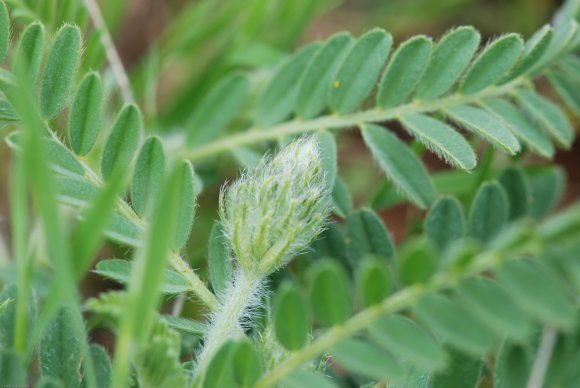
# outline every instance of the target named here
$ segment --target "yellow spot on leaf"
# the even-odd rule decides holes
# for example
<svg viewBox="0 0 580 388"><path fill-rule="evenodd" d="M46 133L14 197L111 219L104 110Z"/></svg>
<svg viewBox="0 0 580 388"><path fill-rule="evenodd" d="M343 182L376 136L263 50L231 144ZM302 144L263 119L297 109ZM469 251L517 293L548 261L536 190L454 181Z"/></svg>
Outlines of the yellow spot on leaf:
<svg viewBox="0 0 580 388"><path fill-rule="evenodd" d="M335 80L333 83L333 87L335 88L339 88L340 86L340 82L339 80Z"/></svg>

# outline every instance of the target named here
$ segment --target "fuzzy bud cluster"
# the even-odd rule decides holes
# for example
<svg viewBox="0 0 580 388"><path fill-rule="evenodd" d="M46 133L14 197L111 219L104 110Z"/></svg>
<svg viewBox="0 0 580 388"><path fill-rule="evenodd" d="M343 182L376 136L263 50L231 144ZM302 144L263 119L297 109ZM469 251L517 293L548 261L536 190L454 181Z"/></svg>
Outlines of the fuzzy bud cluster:
<svg viewBox="0 0 580 388"><path fill-rule="evenodd" d="M243 270L266 275L285 264L297 254L304 250L322 231L330 210L330 193L325 182L326 176L322 163L317 140L314 136L294 141L273 157L266 156L251 170L244 172L240 178L220 193L220 215L223 226L239 265Z"/></svg>

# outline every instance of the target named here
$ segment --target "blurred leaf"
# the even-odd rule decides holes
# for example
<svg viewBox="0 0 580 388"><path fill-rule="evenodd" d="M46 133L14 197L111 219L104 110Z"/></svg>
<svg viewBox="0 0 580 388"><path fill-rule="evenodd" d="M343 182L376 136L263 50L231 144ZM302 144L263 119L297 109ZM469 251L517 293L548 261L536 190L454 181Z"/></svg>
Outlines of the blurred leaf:
<svg viewBox="0 0 580 388"><path fill-rule="evenodd" d="M40 107L44 118L50 119L55 117L61 110L65 104L73 84L79 61L81 45L81 33L78 27L71 25L65 24L58 31L51 50L45 67L40 94Z"/></svg>
<svg viewBox="0 0 580 388"><path fill-rule="evenodd" d="M484 106L489 112L493 114L499 119L520 139L530 146L534 151L547 158L552 158L554 154L554 147L547 135L542 132L528 117L511 103L505 100L499 99L488 99L484 101Z"/></svg>
<svg viewBox="0 0 580 388"><path fill-rule="evenodd" d="M380 381L395 381L403 379L405 374L404 370L390 354L384 350L366 341L357 339L349 338L341 341L332 347L330 352L334 359L345 368L354 373L360 374Z"/></svg>
<svg viewBox="0 0 580 388"><path fill-rule="evenodd" d="M398 49L394 52L384 73L380 82L380 86L377 93L377 106L384 109L395 106L405 101L412 93L427 67L429 62L432 46L432 40L426 36L420 35L411 38L400 45Z"/></svg>
<svg viewBox="0 0 580 388"><path fill-rule="evenodd" d="M241 342L237 343L233 352L233 363L235 380L239 385L241 387L253 387L255 382L258 380L262 372L262 367L260 357L257 351L249 340L242 340Z"/></svg>
<svg viewBox="0 0 580 388"><path fill-rule="evenodd" d="M465 235L465 217L462 206L455 197L445 196L437 200L432 206L425 217L424 224L424 228L428 241L442 252Z"/></svg>
<svg viewBox="0 0 580 388"><path fill-rule="evenodd" d="M299 82L303 73L314 56L319 49L320 44L311 44L304 47L290 57L288 61L281 66L273 77L268 85L257 101L255 109L255 119L258 126L262 128L266 128L283 121L291 114L295 107L298 93Z"/></svg>
<svg viewBox="0 0 580 388"><path fill-rule="evenodd" d="M308 119L316 116L323 111L327 105L332 88L332 84L338 68L348 51L354 43L354 39L349 33L343 32L339 32L328 39L318 51L308 66L305 70L301 80L296 101L296 115L303 119Z"/></svg>
<svg viewBox="0 0 580 388"><path fill-rule="evenodd" d="M23 32L22 31L12 67L13 71L17 69L26 69L26 74L30 83L33 84L36 82L39 73L43 55L45 33L44 26L38 22L30 24Z"/></svg>
<svg viewBox="0 0 580 388"><path fill-rule="evenodd" d="M504 170L498 179L506 194L509 206L509 213L508 220L513 221L527 216L529 211L529 205L532 199L526 178L520 169L515 167L511 167Z"/></svg>
<svg viewBox="0 0 580 388"><path fill-rule="evenodd" d="M338 167L337 160L337 147L336 140L333 134L326 131L318 132L318 143L322 164L326 172L325 179L326 177L327 188L332 189L335 185Z"/></svg>
<svg viewBox="0 0 580 388"><path fill-rule="evenodd" d="M516 154L520 149L520 145L518 141L505 125L493 115L481 109L466 105L458 105L445 110L449 117L454 121L487 140L492 144L501 148L510 154Z"/></svg>
<svg viewBox="0 0 580 388"><path fill-rule="evenodd" d="M554 30L548 25L545 25L528 39L525 44L521 59L514 66L503 81L506 82L526 74L541 58L548 48L552 40Z"/></svg>
<svg viewBox="0 0 580 388"><path fill-rule="evenodd" d="M223 344L210 361L203 383L203 388L212 388L235 387L235 379L233 365L234 352L236 348L236 342L228 341Z"/></svg>
<svg viewBox="0 0 580 388"><path fill-rule="evenodd" d="M552 71L548 73L548 78L551 84L554 89L571 110L580 115L580 84L563 72Z"/></svg>
<svg viewBox="0 0 580 388"><path fill-rule="evenodd" d="M481 359L472 357L456 350L451 350L449 351L451 358L447 368L440 372L431 375L429 388L446 388L450 387L465 388L470 388L477 387L483 373L484 365L483 361Z"/></svg>
<svg viewBox="0 0 580 388"><path fill-rule="evenodd" d="M397 314L378 319L370 328L370 332L372 339L385 348L398 358L425 371L441 370L447 363L447 357L445 353L442 349L427 332L411 320L401 315Z"/></svg>
<svg viewBox="0 0 580 388"><path fill-rule="evenodd" d="M366 208L350 213L347 219L348 256L353 267L356 267L359 262L367 256L372 255L384 259L388 262L392 262L395 251L391 236L382 221L373 210Z"/></svg>
<svg viewBox="0 0 580 388"><path fill-rule="evenodd" d="M207 331L207 325L190 319L172 316L170 315L161 315L161 319L171 328L180 332L190 334L196 336L203 336Z"/></svg>
<svg viewBox="0 0 580 388"><path fill-rule="evenodd" d="M112 368L110 356L107 352L102 346L93 344L90 347L91 356L93 363L93 367L96 379L97 387L108 387L111 385L112 373Z"/></svg>
<svg viewBox="0 0 580 388"><path fill-rule="evenodd" d="M392 283L391 276L383 260L372 257L366 257L358 266L356 275L358 292L361 304L364 307L369 307L380 303L390 294L393 287Z"/></svg>
<svg viewBox="0 0 580 388"><path fill-rule="evenodd" d="M293 388L336 388L339 387L321 373L317 373L309 370L295 370L286 377L283 381L284 387Z"/></svg>
<svg viewBox="0 0 580 388"><path fill-rule="evenodd" d="M447 92L461 76L463 72L470 62L479 45L480 39L480 35L473 27L467 26L463 26L455 29L446 34L439 42L434 49L428 66L424 74L417 87L417 98L424 100L432 100Z"/></svg>
<svg viewBox="0 0 580 388"><path fill-rule="evenodd" d="M0 62L4 61L8 52L10 45L10 21L8 11L3 0L0 3Z"/></svg>
<svg viewBox="0 0 580 388"><path fill-rule="evenodd" d="M465 170L471 170L477 165L476 156L468 142L452 128L443 122L429 116L421 114L410 114L402 117L401 121L407 130L429 149L453 166L461 168Z"/></svg>
<svg viewBox="0 0 580 388"><path fill-rule="evenodd" d="M223 295L230 285L232 281L233 265L233 261L230 255L229 243L226 237L221 224L219 221L215 221L212 228L210 236L208 256L208 265L212 288L216 294Z"/></svg>
<svg viewBox="0 0 580 388"><path fill-rule="evenodd" d="M474 61L461 83L460 88L461 93L467 95L474 94L499 81L514 65L520 57L523 46L523 42L521 38L518 34L507 34L496 39L485 48Z"/></svg>
<svg viewBox="0 0 580 388"><path fill-rule="evenodd" d="M526 388L530 376L532 360L530 360L527 353L523 347L512 343L506 340L502 344L496 356L496 362L494 370L494 387L501 388Z"/></svg>
<svg viewBox="0 0 580 388"><path fill-rule="evenodd" d="M8 387L13 386L25 386L27 380L26 375L26 371L22 362L21 355L7 348L0 348L0 380L2 384Z"/></svg>
<svg viewBox="0 0 580 388"><path fill-rule="evenodd" d="M352 209L352 199L347 187L344 181L341 177L337 175L335 179L334 186L332 192L332 198L334 206L334 213L343 218L347 218Z"/></svg>
<svg viewBox="0 0 580 388"><path fill-rule="evenodd" d="M433 201L435 194L433 185L427 171L421 162L411 150L389 130L375 125L367 125L362 128L362 136L367 146L380 166L393 183L402 193L413 201L419 208L425 208Z"/></svg>
<svg viewBox="0 0 580 388"><path fill-rule="evenodd" d="M272 318L273 322L274 331L279 342L287 349L291 351L297 350L305 345L310 333L310 320L309 307L305 298L297 287L291 283L287 282L280 286L274 301L273 314Z"/></svg>
<svg viewBox="0 0 580 388"><path fill-rule="evenodd" d="M448 298L438 295L426 295L421 298L414 308L414 311L419 320L427 325L434 333L439 338L445 343L448 343L459 349L475 356L482 355L489 351L495 341L493 335L489 331L487 327L483 325L462 307Z"/></svg>
<svg viewBox="0 0 580 388"><path fill-rule="evenodd" d="M188 161L184 160L178 163L177 171L180 173L178 178L181 183L181 191L175 199L179 208L178 214L177 229L172 246L173 249L179 249L184 247L189 237L193 223L196 207L196 197L194 183L194 173L192 164Z"/></svg>
<svg viewBox="0 0 580 388"><path fill-rule="evenodd" d="M530 206L530 215L534 218L539 221L546 217L556 206L559 202L564 191L566 183L566 176L564 170L557 166L552 166L535 171L531 171L526 173L531 193L532 199Z"/></svg>
<svg viewBox="0 0 580 388"><path fill-rule="evenodd" d="M329 260L321 260L312 265L309 270L310 285L309 290L309 297L312 310L318 321L323 325L328 326L338 325L349 319L351 312L351 300L347 277L344 270L337 264Z"/></svg>
<svg viewBox="0 0 580 388"><path fill-rule="evenodd" d="M340 66L333 83L333 88L330 97L330 105L334 111L340 114L350 113L358 107L368 95L374 86L377 78L381 71L391 47L392 41L392 37L383 30L378 29L374 29L359 38L353 47L348 53Z"/></svg>
<svg viewBox="0 0 580 388"><path fill-rule="evenodd" d="M431 246L423 242L416 241L412 241L407 243L400 253L399 268L399 278L404 285L422 284L426 284L436 272L438 263L436 254Z"/></svg>
<svg viewBox="0 0 580 388"><path fill-rule="evenodd" d="M142 217L145 216L148 209L155 206L159 198L161 188L159 183L165 179L166 170L165 155L161 141L158 137L153 136L148 138L144 143L139 152L134 168L131 186L131 203L137 214Z"/></svg>
<svg viewBox="0 0 580 388"><path fill-rule="evenodd" d="M501 186L495 182L483 184L478 191L472 204L469 216L468 229L468 235L483 242L488 242L501 231L507 221L510 212L508 200L505 192Z"/></svg>
<svg viewBox="0 0 580 388"><path fill-rule="evenodd" d="M84 77L78 90L76 93L69 112L68 131L71 147L77 155L85 155L89 153L95 143L99 132L101 128L103 100L104 95L102 82L98 73L91 72Z"/></svg>

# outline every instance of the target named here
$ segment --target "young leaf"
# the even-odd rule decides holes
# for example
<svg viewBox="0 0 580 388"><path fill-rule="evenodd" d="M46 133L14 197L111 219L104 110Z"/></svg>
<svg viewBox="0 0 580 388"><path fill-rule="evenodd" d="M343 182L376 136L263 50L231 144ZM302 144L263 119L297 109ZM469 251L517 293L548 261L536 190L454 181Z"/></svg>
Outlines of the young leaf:
<svg viewBox="0 0 580 388"><path fill-rule="evenodd" d="M401 122L407 130L429 149L435 152L438 156L442 156L447 162L454 166L467 170L473 169L476 165L476 157L474 152L468 142L452 128L446 124L436 119L426 115L420 114L411 114L402 117Z"/></svg>
<svg viewBox="0 0 580 388"><path fill-rule="evenodd" d="M499 335L503 335L520 340L523 340L529 333L530 326L526 317L519 308L500 285L489 279L481 277L481 278L470 279L462 282L457 289L457 295L465 308L471 312L476 317L491 328Z"/></svg>
<svg viewBox="0 0 580 388"><path fill-rule="evenodd" d="M305 299L300 290L294 285L288 282L281 285L274 300L273 323L274 331L279 342L287 349L291 351L297 350L304 346L308 338L310 330L310 319L309 308Z"/></svg>
<svg viewBox="0 0 580 388"><path fill-rule="evenodd" d="M208 257L208 265L212 288L217 295L222 295L231 283L233 271L233 262L230 254L228 242L220 222L215 221L211 231L209 244Z"/></svg>
<svg viewBox="0 0 580 388"><path fill-rule="evenodd" d="M535 220L540 221L553 211L560 200L566 184L566 175L562 168L554 166L528 173L527 175L532 199L530 206L530 214Z"/></svg>
<svg viewBox="0 0 580 388"><path fill-rule="evenodd" d="M123 284L127 284L129 282L134 266L133 262L126 260L111 259L107 260L103 260L98 263L94 272L104 277L114 280ZM161 286L160 291L167 294L177 294L187 292L188 288L188 284L186 280L182 275L175 271L167 269L165 270L164 279Z"/></svg>
<svg viewBox="0 0 580 388"><path fill-rule="evenodd" d="M369 307L380 303L391 293L392 285L392 281L388 270L383 260L380 260L374 257L366 257L358 266L356 276L356 280L360 302L363 307Z"/></svg>
<svg viewBox="0 0 580 388"><path fill-rule="evenodd" d="M82 328L75 324L75 321L82 321L80 314L75 308L68 306L60 309L51 322L46 328L40 342L40 365L43 376L49 376L60 380L67 387L75 387L80 386L81 380L80 368L83 356L81 348L81 343L82 339L85 335ZM73 317L73 315L78 315L78 317Z"/></svg>
<svg viewBox="0 0 580 388"><path fill-rule="evenodd" d="M347 320L351 312L351 300L347 277L343 269L337 264L329 260L323 260L313 265L310 269L310 278L309 297L312 310L318 321L323 325L329 326L338 325Z"/></svg>
<svg viewBox="0 0 580 388"><path fill-rule="evenodd" d="M330 105L333 110L341 114L349 113L358 107L371 91L390 51L392 40L391 35L380 29L374 29L361 37L352 48L345 58L340 67L333 82L333 88L330 97Z"/></svg>
<svg viewBox="0 0 580 388"><path fill-rule="evenodd" d="M432 46L432 40L425 36L419 35L408 40L402 44L395 52L390 60L389 64L383 75L377 95L377 106L384 109L397 105L406 100L411 94L428 65Z"/></svg>
<svg viewBox="0 0 580 388"><path fill-rule="evenodd" d="M303 73L315 54L319 50L320 44L310 44L297 52L283 65L278 70L258 100L255 109L255 118L258 126L264 128L278 123L284 120L291 114L295 107L298 93L299 82Z"/></svg>
<svg viewBox="0 0 580 388"><path fill-rule="evenodd" d="M308 119L314 117L324 110L328 103L329 96L332 89L332 83L336 74L338 67L348 51L352 46L354 42L354 38L349 34L344 32L340 32L329 38L316 54L305 71L299 86L298 96L296 100L296 115L303 119Z"/></svg>
<svg viewBox="0 0 580 388"><path fill-rule="evenodd" d="M335 384L321 373L317 373L309 370L296 370L287 376L283 381L284 387L293 388L338 388L338 385Z"/></svg>
<svg viewBox="0 0 580 388"><path fill-rule="evenodd" d="M529 205L531 201L531 194L525 177L521 170L514 167L512 167L503 171L498 180L506 193L509 205L509 221L513 221L528 215L529 210Z"/></svg>
<svg viewBox="0 0 580 388"><path fill-rule="evenodd" d="M472 237L484 242L488 242L498 233L499 233L507 221L509 213L509 205L506 193L497 182L483 184L478 191L472 204L469 216L468 234Z"/></svg>
<svg viewBox="0 0 580 388"><path fill-rule="evenodd" d="M142 122L141 115L137 106L132 103L123 107L116 119L103 151L101 163L101 171L104 178L107 179L111 176L114 168L128 168L139 139L139 132L142 126Z"/></svg>
<svg viewBox="0 0 580 388"><path fill-rule="evenodd" d="M437 200L426 215L424 222L424 228L429 242L441 252L443 252L455 242L462 238L465 234L465 218L462 206L455 197L446 196Z"/></svg>
<svg viewBox="0 0 580 388"><path fill-rule="evenodd" d="M508 75L502 82L507 82L527 73L541 58L548 48L552 40L553 35L553 31L552 27L548 25L545 25L528 39L525 44L522 57L511 70Z"/></svg>
<svg viewBox="0 0 580 388"><path fill-rule="evenodd" d="M574 321L574 306L568 295L561 289L561 281L552 274L550 269L541 264L523 260L507 262L498 272L497 276L508 292L524 310L538 319L562 329L570 329Z"/></svg>
<svg viewBox="0 0 580 388"><path fill-rule="evenodd" d="M479 45L480 39L480 34L470 26L462 26L451 31L442 38L433 51L429 64L417 87L416 98L423 100L432 100L440 96L445 93L454 85L470 62Z"/></svg>
<svg viewBox="0 0 580 388"><path fill-rule="evenodd" d="M399 277L402 283L406 285L421 284L427 283L437 270L437 259L436 254L430 245L417 241L413 242L410 242L403 248L400 256L399 269Z"/></svg>
<svg viewBox="0 0 580 388"><path fill-rule="evenodd" d="M192 164L188 161L183 160L178 164L179 180L182 182L180 195L175 198L179 207L179 215L177 225L177 229L172 248L177 249L184 247L187 242L192 227L195 214L196 204L196 197L194 183L194 173Z"/></svg>
<svg viewBox="0 0 580 388"><path fill-rule="evenodd" d="M7 8L3 0L0 3L0 62L4 61L8 52L10 45L10 20Z"/></svg>
<svg viewBox="0 0 580 388"><path fill-rule="evenodd" d="M158 137L153 136L147 139L141 148L136 161L132 179L131 190L131 196L132 206L137 214L142 217L146 214L147 209L151 206L155 206L161 189L160 184L165 179L166 169L165 156L162 143Z"/></svg>
<svg viewBox="0 0 580 388"><path fill-rule="evenodd" d="M433 200L435 196L434 188L427 171L421 162L411 150L389 130L375 125L365 125L362 129L362 136L367 146L383 170L393 183L403 194L411 199L415 204L421 208L426 208Z"/></svg>
<svg viewBox="0 0 580 388"><path fill-rule="evenodd" d="M246 340L243 340L238 343L233 351L233 365L235 381L239 384L240 387L253 387L255 382L258 380L262 372L262 368L260 356L250 341Z"/></svg>
<svg viewBox="0 0 580 388"><path fill-rule="evenodd" d="M91 72L85 76L75 96L70 109L68 125L68 131L71 147L77 155L87 155L92 148L97 138L101 125L101 118L103 102L103 88L101 79L98 73Z"/></svg>
<svg viewBox="0 0 580 388"><path fill-rule="evenodd" d="M66 24L58 31L48 58L45 68L44 76L42 81L40 95L40 106L43 117L47 119L52 119L61 111L66 101L73 84L79 61L81 45L81 33L78 27Z"/></svg>
<svg viewBox="0 0 580 388"><path fill-rule="evenodd" d="M548 158L552 158L554 154L554 147L549 138L533 123L529 120L527 116L511 103L505 100L499 99L489 99L484 101L483 107L493 114L505 124L516 136L522 140L538 153L543 156Z"/></svg>
<svg viewBox="0 0 580 388"><path fill-rule="evenodd" d="M557 143L566 148L570 147L574 135L572 127L568 119L559 107L550 101L531 90L520 90L517 94L517 99L527 113L532 117L555 139Z"/></svg>
<svg viewBox="0 0 580 388"><path fill-rule="evenodd" d="M417 317L430 328L431 328L436 335L444 341L459 349L476 356L484 354L490 349L494 342L494 338L491 332L462 307L448 298L438 295L426 295L420 299L414 308Z"/></svg>
<svg viewBox="0 0 580 388"><path fill-rule="evenodd" d="M335 178L334 186L332 192L332 196L334 207L334 213L340 217L345 218L348 216L352 209L352 199L349 191L344 181L337 175Z"/></svg>
<svg viewBox="0 0 580 388"><path fill-rule="evenodd" d="M518 141L505 125L493 115L481 109L466 105L459 105L445 110L449 117L454 121L486 139L492 144L502 148L511 155L516 154L520 149L520 145Z"/></svg>
<svg viewBox="0 0 580 388"><path fill-rule="evenodd" d="M386 351L366 341L350 338L341 341L330 349L330 353L337 362L350 371L359 374L381 381L392 381L403 380L405 373L404 368L398 364L396 360Z"/></svg>
<svg viewBox="0 0 580 388"><path fill-rule="evenodd" d="M42 60L43 54L45 32L44 27L41 23L37 22L31 24L22 32L12 67L14 73L18 69L25 71L31 85L35 83L38 77Z"/></svg>
<svg viewBox="0 0 580 388"><path fill-rule="evenodd" d="M497 39L487 46L472 64L461 84L459 90L463 94L468 95L476 93L497 82L511 69L519 58L523 47L523 42L520 36L516 34L507 34Z"/></svg>
<svg viewBox="0 0 580 388"><path fill-rule="evenodd" d="M235 73L228 76L219 82L196 107L186 125L187 141L189 145L200 145L206 143L219 135L223 130L236 116L240 111L247 97L250 87L250 83L246 75Z"/></svg>
<svg viewBox="0 0 580 388"><path fill-rule="evenodd" d="M373 323L370 328L370 332L372 339L385 348L398 358L403 360L426 371L432 371L442 369L446 363L446 354L442 349L427 332L411 320L401 315L394 315L381 318Z"/></svg>
<svg viewBox="0 0 580 388"><path fill-rule="evenodd" d="M350 213L347 219L348 256L353 267L367 256L372 255L388 261L392 261L395 251L392 239L387 229L382 221L374 211L367 208Z"/></svg>

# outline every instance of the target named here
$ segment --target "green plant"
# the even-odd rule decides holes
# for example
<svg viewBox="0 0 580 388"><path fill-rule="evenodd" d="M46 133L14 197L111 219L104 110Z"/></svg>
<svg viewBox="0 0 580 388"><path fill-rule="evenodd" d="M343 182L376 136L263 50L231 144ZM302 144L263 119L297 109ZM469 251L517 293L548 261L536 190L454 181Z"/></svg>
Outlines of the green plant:
<svg viewBox="0 0 580 388"><path fill-rule="evenodd" d="M576 119L580 108L580 1L568 0L553 20L525 41L516 33L499 36L481 48L481 35L469 25L452 29L436 42L420 34L394 47L391 34L376 28L356 38L345 31L308 45L280 60L280 51L291 47L307 21L325 2L296 1L276 15L264 0L235 1L216 12L210 0L191 6L132 75L126 76L95 1L60 0L60 14L49 6L14 0L0 4L0 57L7 65L0 72L0 132L10 148L10 256L2 246L0 309L0 383L72 387L82 386L315 387L387 385L401 387L473 387L486 380L498 387L578 386L580 354L579 296L580 290L580 204L555 212L566 178L558 165L527 166L520 161L529 153L551 161L557 148L571 149L576 132L561 103ZM226 41L231 53L257 49L251 39L287 18L302 22L292 31L272 35L269 50L258 59L226 55L215 67L199 65L190 75L203 93L180 90L164 114L156 111L156 96L163 70L171 67L166 57L182 58L189 49ZM387 180L365 204L355 209L346 181L338 174L337 150L345 130L356 129ZM398 248L378 212L401 202L425 210ZM89 271L126 286L83 299L78 286ZM114 357L90 336L100 326L115 332ZM451 166L443 172L430 173L420 159L427 149ZM216 193L232 159L243 168L242 175ZM391 128L400 127L414 139L410 147ZM205 192L210 199L200 205L196 223L197 198ZM262 64L277 64L273 72L256 71ZM201 23L182 37L179 33L193 21ZM229 23L240 29L240 40L234 40ZM112 72L100 74L106 57ZM194 101L194 111L186 114L185 102Z"/></svg>

